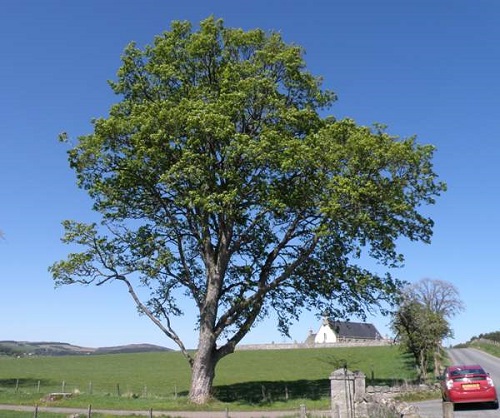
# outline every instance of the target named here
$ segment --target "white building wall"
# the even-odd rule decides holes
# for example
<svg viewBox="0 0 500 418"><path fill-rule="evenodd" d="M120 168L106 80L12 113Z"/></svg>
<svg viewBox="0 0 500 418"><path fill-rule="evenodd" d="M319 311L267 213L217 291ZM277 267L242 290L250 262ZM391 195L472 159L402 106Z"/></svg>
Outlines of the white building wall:
<svg viewBox="0 0 500 418"><path fill-rule="evenodd" d="M318 331L315 337L315 338L314 342L318 344L325 343L336 343L337 341L337 337L335 333L328 325L324 324L323 324Z"/></svg>

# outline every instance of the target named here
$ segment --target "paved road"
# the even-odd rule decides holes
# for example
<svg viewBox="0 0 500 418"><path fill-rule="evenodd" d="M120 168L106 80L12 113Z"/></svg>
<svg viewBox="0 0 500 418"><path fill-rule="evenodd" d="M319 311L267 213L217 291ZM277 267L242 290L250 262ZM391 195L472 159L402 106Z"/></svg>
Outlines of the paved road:
<svg viewBox="0 0 500 418"><path fill-rule="evenodd" d="M462 349L449 349L448 352L451 362L455 364L472 364L479 363L489 372L495 383L497 383L497 389L500 394L500 359L478 350L467 348ZM471 405L457 406L454 413L454 418L475 418L500 417L500 410L494 410L484 405L475 405ZM442 400L433 400L431 401L420 402L413 404L418 407L422 418L443 418Z"/></svg>

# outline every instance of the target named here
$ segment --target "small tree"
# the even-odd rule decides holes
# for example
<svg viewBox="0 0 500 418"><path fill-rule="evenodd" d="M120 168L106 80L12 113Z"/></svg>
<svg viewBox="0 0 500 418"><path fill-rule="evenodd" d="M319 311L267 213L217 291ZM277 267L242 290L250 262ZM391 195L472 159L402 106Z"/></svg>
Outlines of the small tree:
<svg viewBox="0 0 500 418"><path fill-rule="evenodd" d="M418 145L413 137L401 140L386 134L381 127L369 128L319 115L335 101L335 94L321 89L321 81L306 70L301 47L285 44L279 34L225 28L222 21L208 18L195 33L188 22L173 22L171 30L155 38L154 44L142 50L131 44L125 49L117 80L110 85L122 100L111 107L109 117L95 120L93 133L81 137L69 154L70 165L76 172L79 184L94 200L94 209L102 215L102 225L66 221L64 242L83 245L83 252L73 254L49 268L57 285L77 283L102 285L113 280L123 283L141 312L148 316L182 351L192 368L190 399L198 404L208 401L218 360L231 353L250 329L273 309L277 314L278 328L284 335L303 309L313 307L332 316L364 315L367 310L393 303L401 283L389 275L380 276L363 268L358 259L365 253L390 267L403 261L395 246L400 236L429 243L434 222L417 211L421 205L431 204L445 187L432 170L433 146ZM174 318L182 313L177 300L189 296L197 313L198 346L194 356L188 351L176 330ZM139 285L149 290L145 299L138 290Z"/></svg>
<svg viewBox="0 0 500 418"><path fill-rule="evenodd" d="M401 339L405 348L415 356L420 368L425 366L420 361L421 356L427 357L431 356L433 360L434 375L438 376L441 370L442 358L442 342L444 338L451 337L453 333L448 321L451 317L464 310L464 305L459 296L459 292L454 285L445 281L425 278L406 287L401 294L400 305L393 318L393 328Z"/></svg>
<svg viewBox="0 0 500 418"><path fill-rule="evenodd" d="M452 333L447 322L441 314L434 312L420 302L410 298L403 301L399 307L393 318L392 327L400 341L402 347L413 356L418 369L419 381L426 381L429 368L429 363L434 357L436 346L436 340L441 340Z"/></svg>
<svg viewBox="0 0 500 418"><path fill-rule="evenodd" d="M442 317L445 321L449 321L450 319L464 310L465 306L460 297L458 289L451 283L443 280L424 278L414 283L408 287L407 291L410 296L421 303L432 312ZM449 334L442 337L437 336L435 344L433 359L434 365L434 375L437 376L440 374L442 367L442 342L443 338L452 336L451 327Z"/></svg>

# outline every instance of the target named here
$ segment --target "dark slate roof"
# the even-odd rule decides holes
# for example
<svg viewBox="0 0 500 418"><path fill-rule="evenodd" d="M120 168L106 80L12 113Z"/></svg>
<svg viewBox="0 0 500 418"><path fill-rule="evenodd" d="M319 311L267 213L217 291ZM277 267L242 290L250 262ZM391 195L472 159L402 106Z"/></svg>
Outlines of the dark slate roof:
<svg viewBox="0 0 500 418"><path fill-rule="evenodd" d="M330 327L334 330L338 337L345 338L352 338L375 339L381 339L382 337L373 324L352 322L348 321L347 322L328 320Z"/></svg>

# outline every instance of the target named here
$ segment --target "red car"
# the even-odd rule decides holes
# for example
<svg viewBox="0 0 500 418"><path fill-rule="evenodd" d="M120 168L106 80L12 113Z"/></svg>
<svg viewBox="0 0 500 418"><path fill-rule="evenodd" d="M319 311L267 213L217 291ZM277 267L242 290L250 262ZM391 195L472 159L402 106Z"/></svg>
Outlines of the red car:
<svg viewBox="0 0 500 418"><path fill-rule="evenodd" d="M446 367L441 382L442 400L454 403L491 403L496 410L498 407L498 401L496 389L493 381L489 374L479 365L455 365Z"/></svg>

